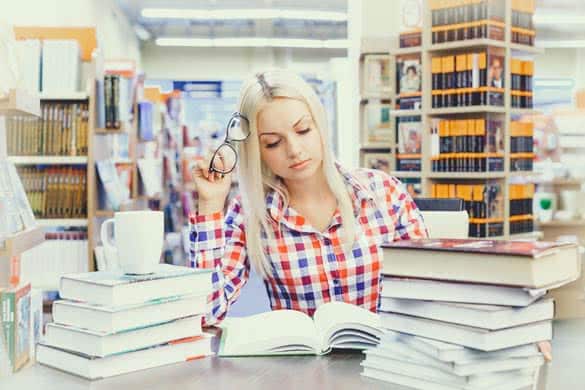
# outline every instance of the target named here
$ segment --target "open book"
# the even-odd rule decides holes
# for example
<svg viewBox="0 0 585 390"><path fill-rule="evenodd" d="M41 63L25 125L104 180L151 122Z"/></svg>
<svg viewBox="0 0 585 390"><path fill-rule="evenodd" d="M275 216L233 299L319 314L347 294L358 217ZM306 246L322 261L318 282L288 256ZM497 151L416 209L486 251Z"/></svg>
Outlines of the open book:
<svg viewBox="0 0 585 390"><path fill-rule="evenodd" d="M315 312L313 318L301 312L292 310L280 310L263 313L248 317L236 318L227 318L222 325L222 336L218 356L226 356L291 355L302 354L326 354L333 348L356 349L364 349L377 345L381 334L378 315L360 307L342 302L331 302L321 305Z"/></svg>

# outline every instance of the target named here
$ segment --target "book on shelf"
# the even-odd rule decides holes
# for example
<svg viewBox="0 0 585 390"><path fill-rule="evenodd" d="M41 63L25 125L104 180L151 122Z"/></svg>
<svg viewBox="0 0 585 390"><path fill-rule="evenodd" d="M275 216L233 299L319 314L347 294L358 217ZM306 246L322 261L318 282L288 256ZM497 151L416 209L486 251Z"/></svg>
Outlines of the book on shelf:
<svg viewBox="0 0 585 390"><path fill-rule="evenodd" d="M431 169L435 172L504 172L504 132L503 121L495 115L486 115L481 118L473 118L449 120L436 118L431 120Z"/></svg>
<svg viewBox="0 0 585 390"><path fill-rule="evenodd" d="M389 102L381 100L369 99L365 105L365 118L366 116L365 127L364 142L370 144L381 143L389 144L391 139L391 126L390 115L391 105Z"/></svg>
<svg viewBox="0 0 585 390"><path fill-rule="evenodd" d="M552 320L547 320L504 329L492 330L478 327L474 327L396 313L380 313L380 323L383 328L433 339L455 344L483 351L492 351L552 339Z"/></svg>
<svg viewBox="0 0 585 390"><path fill-rule="evenodd" d="M518 58L511 58L511 107L516 108L533 108L533 89L532 89L534 73L534 61L516 59Z"/></svg>
<svg viewBox="0 0 585 390"><path fill-rule="evenodd" d="M125 275L122 270L63 275L60 282L59 293L62 299L78 301L107 306L118 306L138 304L158 299L190 294L203 295L211 292L211 271L209 270L160 264L158 269L152 274L144 275Z"/></svg>
<svg viewBox="0 0 585 390"><path fill-rule="evenodd" d="M422 94L421 90L422 84L422 77L421 56L419 52L418 54L412 54L396 56L396 72L397 98L396 105L401 109L421 109Z"/></svg>
<svg viewBox="0 0 585 390"><path fill-rule="evenodd" d="M42 88L42 92L46 94L54 94L56 95L80 91L80 76L81 68L80 49L78 41L73 39L69 40L65 40L47 39L42 41L42 78L41 82Z"/></svg>
<svg viewBox="0 0 585 390"><path fill-rule="evenodd" d="M421 163L422 128L421 116L414 116L412 117L399 117L397 120L397 139L398 149L396 159L398 171L421 171Z"/></svg>
<svg viewBox="0 0 585 390"><path fill-rule="evenodd" d="M547 291L545 288L539 289L530 289L522 287L514 287L489 284L444 281L438 280L384 276L382 280L381 298L396 298L412 300L432 300L448 302L493 305L502 305L520 307L529 305L545 295Z"/></svg>
<svg viewBox="0 0 585 390"><path fill-rule="evenodd" d="M442 362L452 363L456 362L463 363L479 363L491 360L497 360L515 358L531 357L539 354L539 349L537 344L533 343L486 352L454 344L414 335L396 332L385 329L381 337L380 346L384 347L390 343L401 346L399 353L407 356L412 355L413 358L417 357L431 363L433 365L453 368L453 364L443 365Z"/></svg>
<svg viewBox="0 0 585 390"><path fill-rule="evenodd" d="M362 154L363 163L362 164L365 168L372 169L380 170L385 172L388 174L390 173L391 161L391 153L381 153L365 151Z"/></svg>
<svg viewBox="0 0 585 390"><path fill-rule="evenodd" d="M119 210L122 204L127 203L130 199L130 192L126 186L122 182L119 176L115 165L113 159L109 159L105 160L96 161L96 166L100 181L99 195L98 198L107 200L107 204L114 210Z"/></svg>
<svg viewBox="0 0 585 390"><path fill-rule="evenodd" d="M141 327L121 332L103 332L54 323L47 324L45 335L43 343L48 346L81 353L89 356L104 357L123 353L163 344L178 339L198 336L202 334L201 321L202 315L193 315L188 317L173 320L154 326Z"/></svg>
<svg viewBox="0 0 585 390"><path fill-rule="evenodd" d="M42 48L41 40L37 39L26 39L22 40L17 40L15 43L16 55L19 60L20 72L22 79L22 87L30 93L34 95L38 94L41 89L41 46Z"/></svg>
<svg viewBox="0 0 585 390"><path fill-rule="evenodd" d="M172 341L158 346L141 349L121 354L116 354L101 358L65 350L39 343L37 350L37 360L42 364L72 373L79 376L92 380L109 377L140 370L202 358L212 354L211 345L212 335L204 334L200 336Z"/></svg>
<svg viewBox="0 0 585 390"><path fill-rule="evenodd" d="M149 159L138 159L137 162L138 169L143 187L144 194L148 196L154 196L163 192L162 184L163 180L162 176L163 164L162 159L147 158Z"/></svg>
<svg viewBox="0 0 585 390"><path fill-rule="evenodd" d="M511 6L512 11L511 41L514 43L522 44L530 46L534 46L535 30L533 19L536 4L535 0L512 0Z"/></svg>
<svg viewBox="0 0 585 390"><path fill-rule="evenodd" d="M504 41L505 1L498 0L462 1L455 3L445 2L438 0L430 1L432 44L473 39L488 39Z"/></svg>
<svg viewBox="0 0 585 390"><path fill-rule="evenodd" d="M492 330L507 328L540 321L552 319L554 314L553 299L543 299L524 307L519 308L499 305L473 304L433 301L428 301L394 298L382 297L379 311L384 312L389 312L427 318L436 320Z"/></svg>
<svg viewBox="0 0 585 390"><path fill-rule="evenodd" d="M87 214L87 183L86 167L68 166L42 166L38 167L19 167L18 171L34 214L37 218L84 218Z"/></svg>
<svg viewBox="0 0 585 390"><path fill-rule="evenodd" d="M469 237L481 238L498 237L504 235L504 195L501 182L488 180L481 184L468 184L440 183L432 184L431 189L432 198L459 198L464 200L465 209L469 217Z"/></svg>
<svg viewBox="0 0 585 390"><path fill-rule="evenodd" d="M510 171L533 171L534 149L533 144L534 128L534 124L531 122L511 121L509 125L510 133Z"/></svg>
<svg viewBox="0 0 585 390"><path fill-rule="evenodd" d="M565 284L578 278L581 271L580 256L577 244L565 243L510 241L498 240L451 239L421 239L423 240L400 241L382 245L384 256L384 266L382 271L384 275L482 283L536 288L543 288L555 284Z"/></svg>
<svg viewBox="0 0 585 390"><path fill-rule="evenodd" d="M431 103L433 108L441 108L485 105L494 106L504 106L505 49L497 47L488 47L484 49L471 51L454 55L439 55L432 57L431 62Z"/></svg>
<svg viewBox="0 0 585 390"><path fill-rule="evenodd" d="M138 109L138 133L141 140L146 141L151 141L154 139L153 120L153 112L155 108L152 102L145 101L137 103Z"/></svg>
<svg viewBox="0 0 585 390"><path fill-rule="evenodd" d="M422 42L423 7L423 3L422 0L400 0L400 16L401 14L399 30L399 48L416 47L421 46Z"/></svg>
<svg viewBox="0 0 585 390"><path fill-rule="evenodd" d="M60 300L53 303L52 311L54 322L60 324L103 332L113 333L131 330L139 327L155 325L192 315L204 313L206 309L207 294L165 298L139 304L119 306L104 306L87 303L64 300Z"/></svg>
<svg viewBox="0 0 585 390"><path fill-rule="evenodd" d="M31 287L30 282L13 287L0 289L0 322L2 334L0 335L5 341L10 369L13 372L18 370L24 366L30 359L30 355L31 297Z"/></svg>
<svg viewBox="0 0 585 390"><path fill-rule="evenodd" d="M231 317L224 320L220 345L219 356L249 356L270 355L327 354L332 348L363 349L374 346L378 343L380 334L378 316L374 313L354 305L342 302L330 302L322 305L315 311L313 319L302 312L291 310L276 310L247 317L235 318Z"/></svg>
<svg viewBox="0 0 585 390"><path fill-rule="evenodd" d="M364 58L363 93L367 95L370 94L377 95L390 92L392 88L391 72L390 65L391 64L390 55L384 54L367 54Z"/></svg>

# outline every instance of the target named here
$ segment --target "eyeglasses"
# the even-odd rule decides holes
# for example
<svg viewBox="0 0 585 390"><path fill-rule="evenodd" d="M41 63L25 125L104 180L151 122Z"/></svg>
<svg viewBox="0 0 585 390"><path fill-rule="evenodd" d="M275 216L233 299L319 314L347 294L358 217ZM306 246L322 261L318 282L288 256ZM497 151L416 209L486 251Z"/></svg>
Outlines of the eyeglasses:
<svg viewBox="0 0 585 390"><path fill-rule="evenodd" d="M222 174L227 174L233 171L236 165L238 156L235 148L232 142L236 141L240 142L246 140L250 134L248 118L237 112L232 115L232 116L228 122L224 142L217 148L212 157L209 168L210 173L216 172Z"/></svg>

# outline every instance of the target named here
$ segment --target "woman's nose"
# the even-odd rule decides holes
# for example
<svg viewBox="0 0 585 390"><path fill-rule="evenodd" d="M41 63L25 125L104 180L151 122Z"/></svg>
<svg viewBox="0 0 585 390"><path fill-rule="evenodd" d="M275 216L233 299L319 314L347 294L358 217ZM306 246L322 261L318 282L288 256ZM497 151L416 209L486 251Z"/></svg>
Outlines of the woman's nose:
<svg viewBox="0 0 585 390"><path fill-rule="evenodd" d="M292 159L296 158L300 155L301 155L302 150L301 141L300 143L298 139L295 139L295 137L291 137L287 142L288 148L287 147L288 157Z"/></svg>

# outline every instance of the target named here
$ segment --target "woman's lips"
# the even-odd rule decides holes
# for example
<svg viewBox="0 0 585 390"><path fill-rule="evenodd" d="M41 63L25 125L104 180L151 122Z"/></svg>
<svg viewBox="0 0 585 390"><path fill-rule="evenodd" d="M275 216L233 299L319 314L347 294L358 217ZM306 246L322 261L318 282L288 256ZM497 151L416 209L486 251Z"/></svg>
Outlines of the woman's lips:
<svg viewBox="0 0 585 390"><path fill-rule="evenodd" d="M302 161L298 163L292 165L288 168L297 169L301 169L307 166L310 161L310 159L308 159L303 161Z"/></svg>

